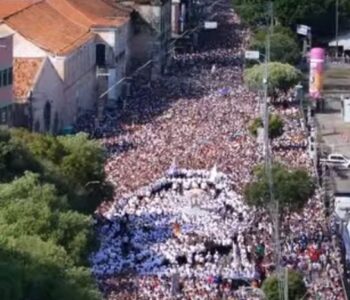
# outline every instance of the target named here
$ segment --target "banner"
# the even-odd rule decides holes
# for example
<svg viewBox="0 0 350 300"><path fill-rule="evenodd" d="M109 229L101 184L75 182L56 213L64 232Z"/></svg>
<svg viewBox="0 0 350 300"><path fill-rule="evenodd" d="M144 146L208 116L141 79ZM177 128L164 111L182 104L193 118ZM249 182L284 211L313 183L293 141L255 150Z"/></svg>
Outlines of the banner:
<svg viewBox="0 0 350 300"><path fill-rule="evenodd" d="M307 36L311 28L309 26L303 25L297 25L297 33L301 35Z"/></svg>
<svg viewBox="0 0 350 300"><path fill-rule="evenodd" d="M320 48L312 48L310 54L310 66L309 89L309 94L311 98L317 99L321 98L322 93L323 89L324 79L324 69L325 53L324 49Z"/></svg>

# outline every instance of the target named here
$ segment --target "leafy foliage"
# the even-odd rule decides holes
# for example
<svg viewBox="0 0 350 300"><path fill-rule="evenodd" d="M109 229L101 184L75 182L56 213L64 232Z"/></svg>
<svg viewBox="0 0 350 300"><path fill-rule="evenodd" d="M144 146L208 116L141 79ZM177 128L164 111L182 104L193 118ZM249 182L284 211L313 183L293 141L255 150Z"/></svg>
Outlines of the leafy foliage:
<svg viewBox="0 0 350 300"><path fill-rule="evenodd" d="M6 264L0 264L0 279L1 283L0 293L1 299L26 299L33 300L40 299L57 300L59 299L96 300L101 298L91 277L88 270L82 267L75 267L63 248L56 245L51 241L44 242L38 236L27 236L23 235L17 238L9 237L2 237L0 241L0 260L6 262Z"/></svg>
<svg viewBox="0 0 350 300"><path fill-rule="evenodd" d="M301 0L274 0L274 13L275 23L291 28L294 32L297 24L303 24L311 26L314 36L319 37L317 38L332 36L334 33L334 27L328 24L335 24L335 0L311 0L307 1ZM257 27L268 24L267 5L265 0L234 0L233 4L239 13L245 23L249 24L250 26ZM350 2L346 0L339 0L340 24L340 28L349 28Z"/></svg>
<svg viewBox="0 0 350 300"><path fill-rule="evenodd" d="M270 95L274 95L277 90L281 90L286 91L293 87L300 81L301 77L301 73L297 69L292 66L288 64L284 64L276 62L268 63L269 74L268 72L268 90ZM265 65L256 65L250 68L249 68L244 71L244 79L246 84L252 89L261 89L263 86L263 82L265 71Z"/></svg>
<svg viewBox="0 0 350 300"><path fill-rule="evenodd" d="M288 270L288 299L294 300L298 300L304 297L307 290L301 274L297 272L292 270ZM267 278L264 282L262 288L268 300L276 300L280 299L278 291L278 278L276 274Z"/></svg>
<svg viewBox="0 0 350 300"><path fill-rule="evenodd" d="M272 165L272 170L273 190L275 198L279 202L281 209L292 211L298 211L302 209L304 205L312 195L314 190L314 184L312 178L309 176L307 171L303 169L293 169L291 170L280 164L276 163ZM260 207L267 207L270 202L270 194L268 177L267 177L264 166L258 166L254 172L255 178L252 182L248 183L245 188L245 197L249 205L254 205Z"/></svg>
<svg viewBox="0 0 350 300"><path fill-rule="evenodd" d="M104 163L104 150L98 142L88 139L87 134L81 133L74 136L56 137L48 135L42 135L22 130L11 130L12 140L15 145L21 149L24 148L26 152L36 163L41 169L41 179L58 187L58 193L67 194L69 203L71 207L81 212L88 213L92 213L103 199L111 196L111 187L105 182ZM30 171L34 168L28 168ZM20 175L20 172L15 173Z"/></svg>
<svg viewBox="0 0 350 300"><path fill-rule="evenodd" d="M91 216L85 214L93 211L106 194L104 167L104 152L98 143L89 140L86 135L82 135L60 138L32 133L22 130L0 131L0 299L23 300L50 299L55 300L68 299L89 300L102 299L88 269L86 268L88 255L96 243L93 233ZM95 182L93 186L89 188L89 182Z"/></svg>
<svg viewBox="0 0 350 300"><path fill-rule="evenodd" d="M283 133L283 121L279 115L275 114L271 114L269 118L269 137L272 138L276 138L282 135ZM253 136L257 136L258 132L258 128L262 128L263 126L263 122L261 118L257 118L252 121L252 122L249 127L250 132Z"/></svg>
<svg viewBox="0 0 350 300"><path fill-rule="evenodd" d="M271 53L270 60L274 62L279 62L284 63L295 64L299 61L300 57L300 52L299 47L293 34L289 29L279 26L275 28L270 40L271 42ZM267 31L260 29L254 35L252 40L250 44L251 49L257 50L261 53L265 53L266 43L266 39Z"/></svg>

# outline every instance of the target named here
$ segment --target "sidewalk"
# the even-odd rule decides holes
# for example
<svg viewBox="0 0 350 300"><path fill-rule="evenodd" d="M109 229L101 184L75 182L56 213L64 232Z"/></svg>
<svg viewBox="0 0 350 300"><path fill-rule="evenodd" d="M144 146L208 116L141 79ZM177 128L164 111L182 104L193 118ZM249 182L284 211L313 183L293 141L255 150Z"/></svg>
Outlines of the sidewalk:
<svg viewBox="0 0 350 300"><path fill-rule="evenodd" d="M332 66L327 69L325 79L325 92L324 90L325 100L324 111L320 113L316 113L315 117L318 127L318 139L320 143L320 149L323 156L330 153L339 153L350 157L350 123L344 123L341 113L341 95L345 96L350 95L350 67L338 66ZM336 192L350 192L350 170L344 170L342 171L338 171L334 179L336 187Z"/></svg>

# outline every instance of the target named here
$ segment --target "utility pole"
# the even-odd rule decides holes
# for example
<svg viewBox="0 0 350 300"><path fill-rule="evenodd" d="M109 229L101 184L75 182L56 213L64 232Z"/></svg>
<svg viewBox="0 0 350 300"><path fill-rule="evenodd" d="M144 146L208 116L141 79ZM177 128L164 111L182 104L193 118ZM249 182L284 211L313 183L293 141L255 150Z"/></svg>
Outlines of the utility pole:
<svg viewBox="0 0 350 300"><path fill-rule="evenodd" d="M336 0L336 4L335 21L335 32L336 48L336 58L338 58L338 39L339 23L339 0Z"/></svg>
<svg viewBox="0 0 350 300"><path fill-rule="evenodd" d="M278 199L274 198L273 186L272 169L272 163L270 147L269 136L269 112L267 98L268 100L268 84L269 70L268 68L270 60L271 54L271 35L273 32L274 19L273 14L273 3L269 1L268 5L269 25L268 32L266 38L266 46L264 74L263 82L264 108L264 118L263 116L264 124L264 148L265 172L268 179L269 190L270 194L270 209L271 219L273 226L273 239L275 254L275 258L276 270L278 279L278 283L279 299L283 299L283 287L284 281L283 279L280 261L281 261L281 252L280 248L281 246L279 228L279 204Z"/></svg>
<svg viewBox="0 0 350 300"><path fill-rule="evenodd" d="M285 274L284 289L284 300L288 300L288 292L289 294L288 287L288 269L289 268L285 267Z"/></svg>

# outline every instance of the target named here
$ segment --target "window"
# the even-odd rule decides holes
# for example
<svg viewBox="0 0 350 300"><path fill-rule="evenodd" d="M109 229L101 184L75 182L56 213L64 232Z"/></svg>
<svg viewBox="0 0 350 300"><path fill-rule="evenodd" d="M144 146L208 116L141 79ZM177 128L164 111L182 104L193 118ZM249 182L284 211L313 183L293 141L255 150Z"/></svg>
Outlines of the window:
<svg viewBox="0 0 350 300"><path fill-rule="evenodd" d="M44 129L46 132L50 131L51 125L51 106L50 102L46 102L46 103L44 107L43 117L44 121Z"/></svg>
<svg viewBox="0 0 350 300"><path fill-rule="evenodd" d="M8 84L8 71L6 68L4 71L3 69L2 78L3 86L9 85Z"/></svg>
<svg viewBox="0 0 350 300"><path fill-rule="evenodd" d="M105 66L106 54L106 48L104 44L99 44L97 45L96 46L96 65L100 67L104 67Z"/></svg>
<svg viewBox="0 0 350 300"><path fill-rule="evenodd" d="M13 83L13 71L12 67L7 69L1 70L0 71L0 87L10 85Z"/></svg>

